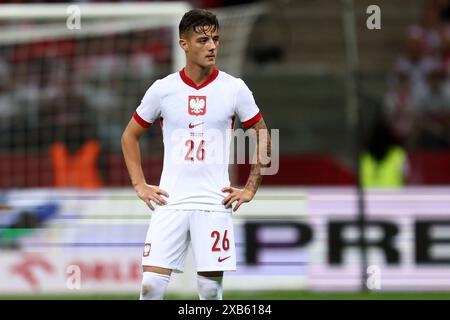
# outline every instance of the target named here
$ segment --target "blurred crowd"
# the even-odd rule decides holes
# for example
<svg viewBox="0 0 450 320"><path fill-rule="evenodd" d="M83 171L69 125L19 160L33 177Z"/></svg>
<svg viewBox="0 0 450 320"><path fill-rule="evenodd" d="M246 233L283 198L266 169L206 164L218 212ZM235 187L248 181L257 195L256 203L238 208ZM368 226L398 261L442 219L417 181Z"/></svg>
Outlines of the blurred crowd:
<svg viewBox="0 0 450 320"><path fill-rule="evenodd" d="M7 150L19 149L36 150L47 147L56 142L64 142L71 151L77 150L86 139L100 138L108 151L118 151L119 145L112 141L119 141L125 117L129 118L132 110L139 102L139 96L151 79L166 71L161 69L170 68L171 63L170 46L170 37L160 36L171 31L163 30L142 31L107 37L83 39L79 40L43 41L4 47L0 53L0 120L1 124L0 149Z"/></svg>
<svg viewBox="0 0 450 320"><path fill-rule="evenodd" d="M398 142L408 149L444 149L450 147L450 80L449 76L450 66L450 0L426 0L420 23L408 27L404 46L404 50L395 63L389 92L386 97L386 115L389 126Z"/></svg>
<svg viewBox="0 0 450 320"><path fill-rule="evenodd" d="M146 30L134 29L109 32L100 36L91 35L61 39L37 40L0 46L0 156L5 155L11 166L15 166L13 159L14 155L50 159L52 166L54 186L69 186L98 187L101 183L100 175L107 176L109 172L110 155L121 155L120 138L124 128L148 87L154 80L172 72L172 40L170 28L153 28ZM152 154L162 154L162 139L154 138L161 135L160 130L153 130L141 140L142 151L152 150ZM192 6L215 7L248 3L255 0L201 0L190 1ZM14 25L14 29L31 30L37 26L26 20ZM0 1L0 3L31 3L34 1ZM8 170L5 164L2 169Z"/></svg>
<svg viewBox="0 0 450 320"><path fill-rule="evenodd" d="M418 175L410 167L410 157L411 153L450 150L450 0L427 0L425 4L420 22L408 27L405 39L403 51L395 61L390 80L389 92L385 96L384 111L381 117L376 117L374 124L366 137L364 149L360 157L360 181L364 187L375 188L381 187L386 188L398 187L414 182L414 175ZM445 163L445 157L441 158L437 155L435 159L439 163ZM430 167L425 170L432 171L440 169Z"/></svg>
<svg viewBox="0 0 450 320"><path fill-rule="evenodd" d="M104 150L111 152L120 152L120 138L123 128L149 84L158 77L171 72L171 31L165 27L151 30L114 33L98 37L74 38L63 40L40 41L6 46L0 46L0 151L36 151L45 150L55 142L64 142L72 153L79 148L85 140L94 138L100 140ZM191 0L191 6L216 7L248 3L256 0ZM35 1L1 1L0 3L31 3ZM143 141L144 149L154 140L149 138ZM19 27L26 30L34 25L25 23ZM161 145L149 146L159 151ZM54 1L36 1L50 3Z"/></svg>
<svg viewBox="0 0 450 320"><path fill-rule="evenodd" d="M115 34L108 36L52 41L40 41L1 47L0 55L0 153L9 154L26 154L33 157L43 155L51 160L54 186L69 186L73 185L95 187L100 185L100 175L104 175L110 169L106 166L108 154L120 154L120 137L133 112L151 81L171 70L171 42L170 31L164 28ZM158 152L162 147L154 142L153 135L159 135L159 131L155 130L142 141L143 150L150 148Z"/></svg>
<svg viewBox="0 0 450 320"><path fill-rule="evenodd" d="M123 129L148 86L153 80L171 71L171 43L170 30L164 28L142 31L133 31L95 37L78 38L18 44L0 47L0 153L48 153L55 159L62 159L61 166L65 166L66 160L80 152L79 156L80 162L92 162L100 144L103 155L109 153L120 154L120 139ZM372 135L368 136L366 149L373 155L366 159L365 171L367 177L379 177L375 165L385 159L392 159L392 168L407 158L399 146L408 150L441 150L450 148L450 0L427 0L421 20L408 28L405 39L404 49L395 62L385 103L383 122L376 121ZM259 64L282 60L281 45L266 42L287 39L288 28L282 21L266 17L258 22L270 25L269 30L281 30L284 35L272 36L262 35L257 42L266 46L254 51L252 57ZM216 7L254 2L256 0L192 0L192 6ZM161 139L152 139L161 132L153 129L142 142L143 151L150 150L155 153L162 152ZM386 177L392 176L393 171L386 163ZM388 183L403 184L400 180ZM18 3L23 1L0 1ZM99 167L107 169L101 162Z"/></svg>

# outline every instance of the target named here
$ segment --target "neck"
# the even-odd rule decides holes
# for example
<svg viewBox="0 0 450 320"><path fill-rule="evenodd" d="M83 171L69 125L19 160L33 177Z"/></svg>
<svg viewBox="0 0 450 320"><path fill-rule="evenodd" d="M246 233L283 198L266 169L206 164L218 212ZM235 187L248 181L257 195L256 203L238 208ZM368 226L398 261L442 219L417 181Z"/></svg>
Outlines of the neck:
<svg viewBox="0 0 450 320"><path fill-rule="evenodd" d="M197 85L199 85L208 79L211 75L215 67L213 66L203 67L196 65L187 64L184 70L185 75L189 78Z"/></svg>

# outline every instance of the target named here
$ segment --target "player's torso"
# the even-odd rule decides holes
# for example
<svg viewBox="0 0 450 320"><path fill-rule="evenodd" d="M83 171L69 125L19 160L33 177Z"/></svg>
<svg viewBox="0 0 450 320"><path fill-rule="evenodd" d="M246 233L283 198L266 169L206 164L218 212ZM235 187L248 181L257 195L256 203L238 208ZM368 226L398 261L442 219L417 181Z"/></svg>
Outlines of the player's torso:
<svg viewBox="0 0 450 320"><path fill-rule="evenodd" d="M234 114L235 93L232 85L228 85L220 75L213 81L207 85L199 89L194 88L185 83L178 74L174 74L171 83L165 86L165 89L160 101L161 107L161 116L163 123L163 130L168 133L178 129L184 129L193 133L204 133L211 129L224 131L230 128Z"/></svg>
<svg viewBox="0 0 450 320"><path fill-rule="evenodd" d="M232 82L228 82L219 74L215 80L200 88L195 88L185 83L179 74L172 75L171 82L165 84L160 100L162 124L165 152L165 165L189 165L183 169L196 174L200 170L205 170L197 167L192 167L191 164L204 166L219 165L227 166L231 128L232 130L235 108L235 90Z"/></svg>
<svg viewBox="0 0 450 320"><path fill-rule="evenodd" d="M229 185L228 169L229 157L229 139L233 123L236 93L232 81L229 85L219 74L216 79L204 87L197 89L184 83L179 74L172 74L163 85L160 97L160 113L164 143L164 166L160 184L161 188L168 191L171 195L168 201L169 206L176 206L184 209L191 208L226 211L221 202L225 195L220 191L223 187Z"/></svg>

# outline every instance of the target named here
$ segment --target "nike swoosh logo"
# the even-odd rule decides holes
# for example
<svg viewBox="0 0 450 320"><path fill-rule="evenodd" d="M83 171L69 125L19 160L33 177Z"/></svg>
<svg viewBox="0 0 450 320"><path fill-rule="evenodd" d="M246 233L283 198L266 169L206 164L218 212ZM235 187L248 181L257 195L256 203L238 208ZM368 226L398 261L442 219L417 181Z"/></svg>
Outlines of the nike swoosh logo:
<svg viewBox="0 0 450 320"><path fill-rule="evenodd" d="M190 123L189 126L190 130L191 129L195 127L204 123L205 122L201 122L201 123L194 124Z"/></svg>
<svg viewBox="0 0 450 320"><path fill-rule="evenodd" d="M224 258L219 257L218 260L219 263L222 262L231 257L232 256L228 256Z"/></svg>

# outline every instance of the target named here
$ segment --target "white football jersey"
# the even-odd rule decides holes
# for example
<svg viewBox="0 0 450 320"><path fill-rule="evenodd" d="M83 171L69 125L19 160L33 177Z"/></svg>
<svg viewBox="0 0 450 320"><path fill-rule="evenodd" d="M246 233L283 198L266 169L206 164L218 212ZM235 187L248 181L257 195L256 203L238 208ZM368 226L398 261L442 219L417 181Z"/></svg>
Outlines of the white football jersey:
<svg viewBox="0 0 450 320"><path fill-rule="evenodd" d="M221 202L228 193L222 192L222 188L230 186L228 169L229 165L231 133L234 123L234 116L238 116L244 128L249 127L261 119L261 114L255 102L251 92L242 80L231 76L224 72L215 69L207 81L198 86L184 74L184 70L171 74L164 78L154 82L145 94L133 117L142 127L148 127L159 119L162 127L164 147L164 164L159 187L168 192L167 205L158 207L164 209L230 211Z"/></svg>

